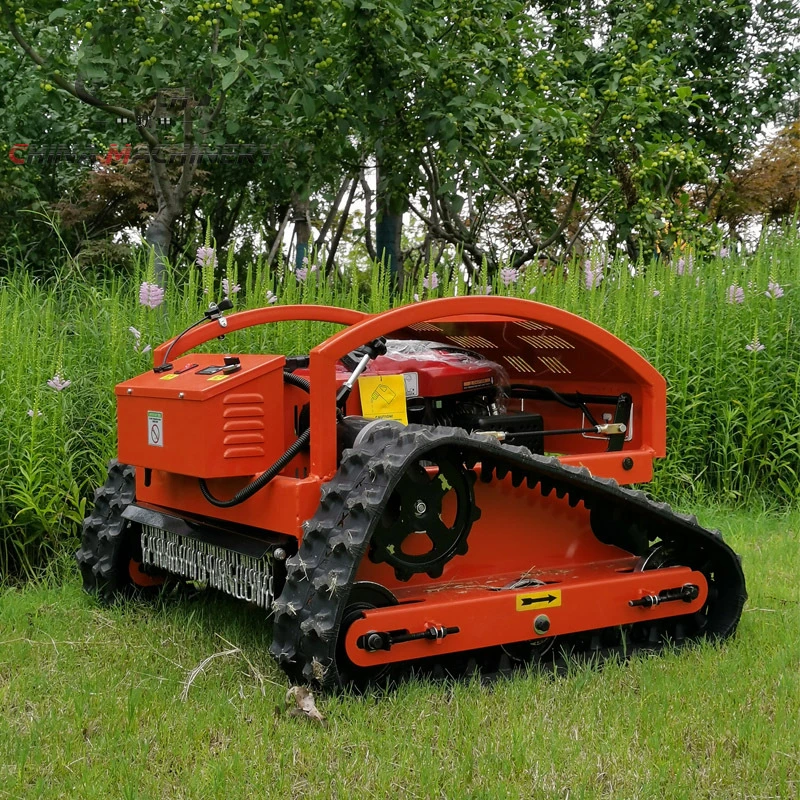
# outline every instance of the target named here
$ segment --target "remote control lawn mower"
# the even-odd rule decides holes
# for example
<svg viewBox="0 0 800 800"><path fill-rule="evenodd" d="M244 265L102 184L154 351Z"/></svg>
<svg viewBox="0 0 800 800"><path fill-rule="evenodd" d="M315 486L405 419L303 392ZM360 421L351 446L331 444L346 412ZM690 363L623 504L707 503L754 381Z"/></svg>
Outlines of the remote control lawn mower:
<svg viewBox="0 0 800 800"><path fill-rule="evenodd" d="M199 582L261 607L273 621L272 654L291 679L327 689L395 679L409 673L501 673L566 652L599 658L732 635L747 597L740 561L717 533L624 485L651 480L653 460L666 454L666 390L664 378L638 353L600 327L563 310L522 299L467 296L413 304L375 315L321 306L275 306L223 316L231 301L211 306L204 320L156 349L153 369L117 386L119 453L87 519L77 557L85 588L105 600L157 586L171 576ZM202 344L244 328L292 320L335 322L345 327L304 355L187 353Z"/></svg>

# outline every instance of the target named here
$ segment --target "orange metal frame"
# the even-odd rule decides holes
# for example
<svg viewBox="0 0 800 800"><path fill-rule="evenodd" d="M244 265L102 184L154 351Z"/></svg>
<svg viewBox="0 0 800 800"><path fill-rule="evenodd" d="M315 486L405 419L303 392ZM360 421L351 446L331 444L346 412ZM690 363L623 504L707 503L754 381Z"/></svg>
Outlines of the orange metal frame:
<svg viewBox="0 0 800 800"><path fill-rule="evenodd" d="M176 370L189 361L182 354L221 335L257 325L296 320L337 323L347 327L310 350L310 454L301 458L308 475L292 478L286 470L250 499L232 509L213 509L201 495L195 478L167 471L155 471L147 485L137 469L137 502L220 518L302 537L302 523L316 512L321 487L337 470L336 423L337 362L345 355L375 338L422 338L467 347L511 369L515 383L554 385L560 393L587 392L611 396L626 392L633 398L634 432L621 451L606 452L607 442L569 435L556 442L563 463L587 466L595 476L612 477L625 484L650 480L653 459L665 455L666 387L664 379L641 355L604 329L561 309L519 298L466 296L417 303L374 315L323 306L276 306L230 315L225 328L211 322L157 347L153 363L161 364L169 348ZM364 666L534 639L539 635L531 628L541 609L550 621L549 636L692 613L702 607L708 594L704 576L683 566L644 572L635 571L636 556L595 538L587 508L569 506L569 500L513 486L509 477L475 485L475 503L482 513L469 534L467 555L451 558L436 581L420 573L401 583L387 564L361 563L356 580L377 582L394 593L401 605L367 611L346 633L345 647L352 662ZM461 631L435 642L424 640L402 643L388 651L368 652L358 647L358 638L371 630L420 632L432 626L458 627ZM629 607L630 600L688 583L699 586L699 596L690 602L677 601L650 608ZM306 399L296 387L284 386L279 398L264 400L264 415L274 414L280 425ZM546 407L548 427L574 428L576 411L551 404ZM253 477L219 477L208 484L218 496L228 497ZM523 574L545 583L522 589L507 589ZM236 392L249 391L243 377L241 386L231 383ZM280 432L287 447L290 429ZM230 399L220 393L221 407ZM559 602L540 599L553 594Z"/></svg>
<svg viewBox="0 0 800 800"><path fill-rule="evenodd" d="M590 452L567 454L562 459L564 463L586 466L595 475L615 478L623 483L643 482L652 478L652 459L666 454L666 385L662 376L642 356L608 331L567 311L533 301L504 297L465 296L416 303L373 315L346 309L321 306L276 306L238 313L227 317L227 327L223 329L212 323L190 331L173 347L172 358L216 337L251 326L293 320L307 320L337 323L349 326L310 350L310 378L313 388L310 406L310 474L322 480L328 480L337 469L335 396L337 388L335 366L338 360L361 345L380 336L391 336L421 323L454 323L472 331L484 323L500 321L532 322L557 331L568 331L574 346L586 348L589 358L601 353L639 394L637 434L638 447L626 448L622 453ZM153 364L160 364L173 339L156 348ZM623 469L623 458L632 459L633 469ZM608 391L617 391L612 380ZM577 375L571 383L581 386Z"/></svg>
<svg viewBox="0 0 800 800"><path fill-rule="evenodd" d="M641 622L648 622L699 611L707 601L708 589L705 575L685 567L629 573L632 563L622 561L596 565L586 565L567 579L518 590L497 591L486 586L460 587L437 591L400 605L365 611L362 619L353 623L346 633L345 646L348 656L353 663L364 667L482 648ZM414 633L434 627L459 628L459 632L436 641L420 640L397 644L389 651L368 652L358 646L358 638L372 631ZM629 606L628 602L648 595L657 595L661 589L680 587L686 584L696 585L700 593L693 601L675 601L648 608ZM547 617L548 631L540 636L533 627L540 614Z"/></svg>

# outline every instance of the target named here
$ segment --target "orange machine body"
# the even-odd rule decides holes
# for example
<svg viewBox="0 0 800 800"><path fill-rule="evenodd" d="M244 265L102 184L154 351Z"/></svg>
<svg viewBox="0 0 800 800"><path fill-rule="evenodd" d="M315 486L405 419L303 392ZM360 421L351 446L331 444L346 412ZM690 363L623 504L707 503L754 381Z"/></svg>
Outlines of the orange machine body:
<svg viewBox="0 0 800 800"><path fill-rule="evenodd" d="M593 475L630 483L650 480L653 459L665 455L666 387L663 378L642 356L608 332L568 312L531 301L494 297L461 297L416 304L373 315L342 309L312 306L272 307L230 315L223 331L214 321L163 344L154 352L157 367L170 349L174 366L168 373L149 372L118 385L119 459L136 467L136 503L146 508L303 539L303 524L316 513L323 485L338 469L336 392L347 374L339 360L376 337L419 340L468 349L503 369L512 385L545 386L562 395L582 395L597 418L608 419L608 407L590 398L628 396L625 440L612 450L606 437L572 433L554 437L545 448L567 464L586 466ZM701 608L708 594L704 577L685 567L639 573L635 555L596 539L584 504L511 485L511 476L475 486L475 502L481 512L470 533L468 553L450 560L436 580L421 573L401 582L387 565L364 560L356 580L375 582L395 593L400 605L368 611L347 632L345 648L352 663L367 666L431 654L436 648L461 650L532 639L536 608L546 608L553 635L659 618L675 611L631 607L627 601L692 581L700 594L685 606L684 614ZM239 354L240 369L226 374L222 355L184 353L224 333L231 339L238 329L289 320L336 322L345 328L313 349L303 373L310 379L310 393L283 381L283 355ZM198 485L202 477L216 497L229 497L270 467L297 437L302 414L310 427L310 446L260 491L234 508L215 508L205 499ZM373 628L419 630L442 625L458 626L464 633L441 642L417 641L387 652L367 653L357 646L358 638ZM511 399L507 410L540 414L548 430L586 428L582 410L542 399ZM539 585L514 591L497 591L525 574L535 575ZM392 367L385 359L365 374L385 374ZM356 392L348 405L348 413L360 413Z"/></svg>
<svg viewBox="0 0 800 800"><path fill-rule="evenodd" d="M578 434L559 437L553 447L564 463L587 466L595 476L612 477L624 484L650 480L653 458L665 455L666 385L659 373L637 352L605 330L566 311L535 302L511 298L470 296L424 302L373 315L322 306L275 306L229 315L225 329L211 323L161 345L154 353L154 364L160 364L170 346L175 369L165 374L149 372L117 386L120 461L137 466L137 501L301 537L303 523L315 513L321 486L337 469L335 394L343 379L339 359L374 338L417 339L464 347L503 367L514 384L546 384L562 394L631 395L632 404L625 444L620 451L608 452L606 440ZM239 329L289 320L310 320L339 323L347 327L311 350L308 371L312 389L310 397L296 387L282 384L283 355L240 355L242 369L234 374L200 374L206 367L223 365L222 356L199 354L181 358L182 354L224 333L230 338ZM310 410L310 451L298 455L267 487L237 507L222 510L211 507L199 492L197 477L205 478L217 496L230 496L269 466L294 438L299 413L307 402ZM585 424L580 411L551 403L516 400L509 408L541 413L548 428L578 428ZM351 398L350 413L358 413L357 401Z"/></svg>
<svg viewBox="0 0 800 800"><path fill-rule="evenodd" d="M206 478L249 476L261 471L285 450L285 433L282 416L284 356L241 355L239 371L226 375L219 356L200 355L177 359L172 371L162 373L148 372L116 386L119 426L118 454L123 462L150 469Z"/></svg>

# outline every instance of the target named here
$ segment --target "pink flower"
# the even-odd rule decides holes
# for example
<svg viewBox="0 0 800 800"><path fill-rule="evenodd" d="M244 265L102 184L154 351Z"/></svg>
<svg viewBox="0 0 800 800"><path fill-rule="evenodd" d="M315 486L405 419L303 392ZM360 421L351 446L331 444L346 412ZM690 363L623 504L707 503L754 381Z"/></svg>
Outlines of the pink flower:
<svg viewBox="0 0 800 800"><path fill-rule="evenodd" d="M537 289L538 288L534 286L534 287L530 289L529 294L529 295L533 295L536 293Z"/></svg>
<svg viewBox="0 0 800 800"><path fill-rule="evenodd" d="M217 264L216 254L214 248L203 246L198 249L196 255L196 263L199 267L203 268L207 267L216 268Z"/></svg>
<svg viewBox="0 0 800 800"><path fill-rule="evenodd" d="M47 381L47 385L51 388L58 392L62 391L67 388L71 385L71 381L62 378L59 373L56 373L53 378L52 378Z"/></svg>
<svg viewBox="0 0 800 800"><path fill-rule="evenodd" d="M278 302L278 298L271 290L267 290L266 295L266 300L268 304L274 304Z"/></svg>
<svg viewBox="0 0 800 800"><path fill-rule="evenodd" d="M232 286L227 278L222 278L221 283L222 290L225 297L229 297L230 295L238 293L241 289L241 286L238 284L233 284Z"/></svg>
<svg viewBox="0 0 800 800"><path fill-rule="evenodd" d="M491 295L492 293L492 288L490 285L486 285L483 290L483 294L487 295Z"/></svg>
<svg viewBox="0 0 800 800"><path fill-rule="evenodd" d="M592 289L598 287L604 277L603 273L604 269L602 265L593 265L591 261L589 260L584 262L584 268L585 284L587 289Z"/></svg>
<svg viewBox="0 0 800 800"><path fill-rule="evenodd" d="M500 270L500 278L503 285L507 287L517 282L519 277L519 270L509 267L505 267Z"/></svg>
<svg viewBox="0 0 800 800"><path fill-rule="evenodd" d="M305 281L308 275L308 269L304 267L300 267L295 270L295 275L297 280L301 282Z"/></svg>
<svg viewBox="0 0 800 800"><path fill-rule="evenodd" d="M155 309L163 303L165 294L165 290L154 283L143 282L140 287L139 298L139 303L151 309Z"/></svg>
<svg viewBox="0 0 800 800"><path fill-rule="evenodd" d="M730 250L729 248L725 246L721 246L718 251L718 256L721 258L727 258L730 254Z"/></svg>
<svg viewBox="0 0 800 800"><path fill-rule="evenodd" d="M438 273L434 272L423 278L422 282L423 288L427 290L435 290L439 285L439 278Z"/></svg>
<svg viewBox="0 0 800 800"><path fill-rule="evenodd" d="M413 298L415 302L420 302L420 296L418 293L414 293Z"/></svg>
<svg viewBox="0 0 800 800"><path fill-rule="evenodd" d="M134 327L132 326L127 330L134 335L134 349L136 352L140 352L141 338L141 333ZM151 349L151 345L146 345L141 351L142 354L149 352Z"/></svg>
<svg viewBox="0 0 800 800"><path fill-rule="evenodd" d="M768 285L768 290L763 294L770 299L777 299L784 296L784 289L776 282L770 281Z"/></svg>
<svg viewBox="0 0 800 800"><path fill-rule="evenodd" d="M659 297L661 293L660 290L656 289L654 289L652 295L654 297Z"/></svg>
<svg viewBox="0 0 800 800"><path fill-rule="evenodd" d="M41 417L43 413L39 410L35 411L32 409L28 409L27 411L27 415L32 418L35 416L37 417Z"/></svg>
<svg viewBox="0 0 800 800"><path fill-rule="evenodd" d="M745 297L744 289L734 284L727 289L727 302L733 304L740 304L744 303Z"/></svg>
<svg viewBox="0 0 800 800"><path fill-rule="evenodd" d="M680 276L693 273L693 258L691 254L686 258L680 257L677 261L675 267L676 273Z"/></svg>
<svg viewBox="0 0 800 800"><path fill-rule="evenodd" d="M765 350L765 346L760 342L757 335L750 343L746 345L745 349L751 352L759 352Z"/></svg>

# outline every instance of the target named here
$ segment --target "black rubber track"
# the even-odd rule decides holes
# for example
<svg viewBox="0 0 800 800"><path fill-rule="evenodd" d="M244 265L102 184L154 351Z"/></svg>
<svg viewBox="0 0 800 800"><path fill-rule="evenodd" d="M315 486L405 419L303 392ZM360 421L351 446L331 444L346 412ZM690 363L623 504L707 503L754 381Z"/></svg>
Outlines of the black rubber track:
<svg viewBox="0 0 800 800"><path fill-rule="evenodd" d="M84 520L81 544L75 555L82 576L84 589L105 602L111 602L118 597L133 591L133 585L129 572L129 562L139 544L137 535L129 529L130 523L122 517L123 510L135 500L135 471L132 466L121 464L115 459L109 463L107 480L104 485L95 491L94 506L90 515Z"/></svg>
<svg viewBox="0 0 800 800"><path fill-rule="evenodd" d="M345 450L338 473L323 487L319 510L306 525L298 553L287 561L287 578L282 594L275 600L272 654L291 678L330 690L348 683L348 676L340 673L335 660L336 644L348 595L361 561L366 558L373 530L404 470L435 448L446 448L450 457L471 467L481 463L481 480L490 481L511 474L513 484L539 488L545 497L553 491L574 507L581 501L589 511L593 532L602 541L643 556L651 542L667 545L676 562L703 571L709 580L709 600L703 613L676 619L675 628L653 625L643 641L615 628L571 637L568 643L570 653L587 653L592 657L611 651L627 657L640 646L650 650L659 648L667 636L676 644L701 638L723 639L735 632L746 597L745 582L738 557L716 532L703 529L694 517L673 512L667 504L655 502L644 492L623 488L611 479L593 478L587 469L562 465L557 458L537 456L525 448L509 446L453 428L410 425L402 429L390 424L373 428L357 449ZM447 658L444 664L433 664L432 674L470 672L477 669L503 672L509 659L503 647ZM415 667L414 662L396 666L391 677L396 679Z"/></svg>

